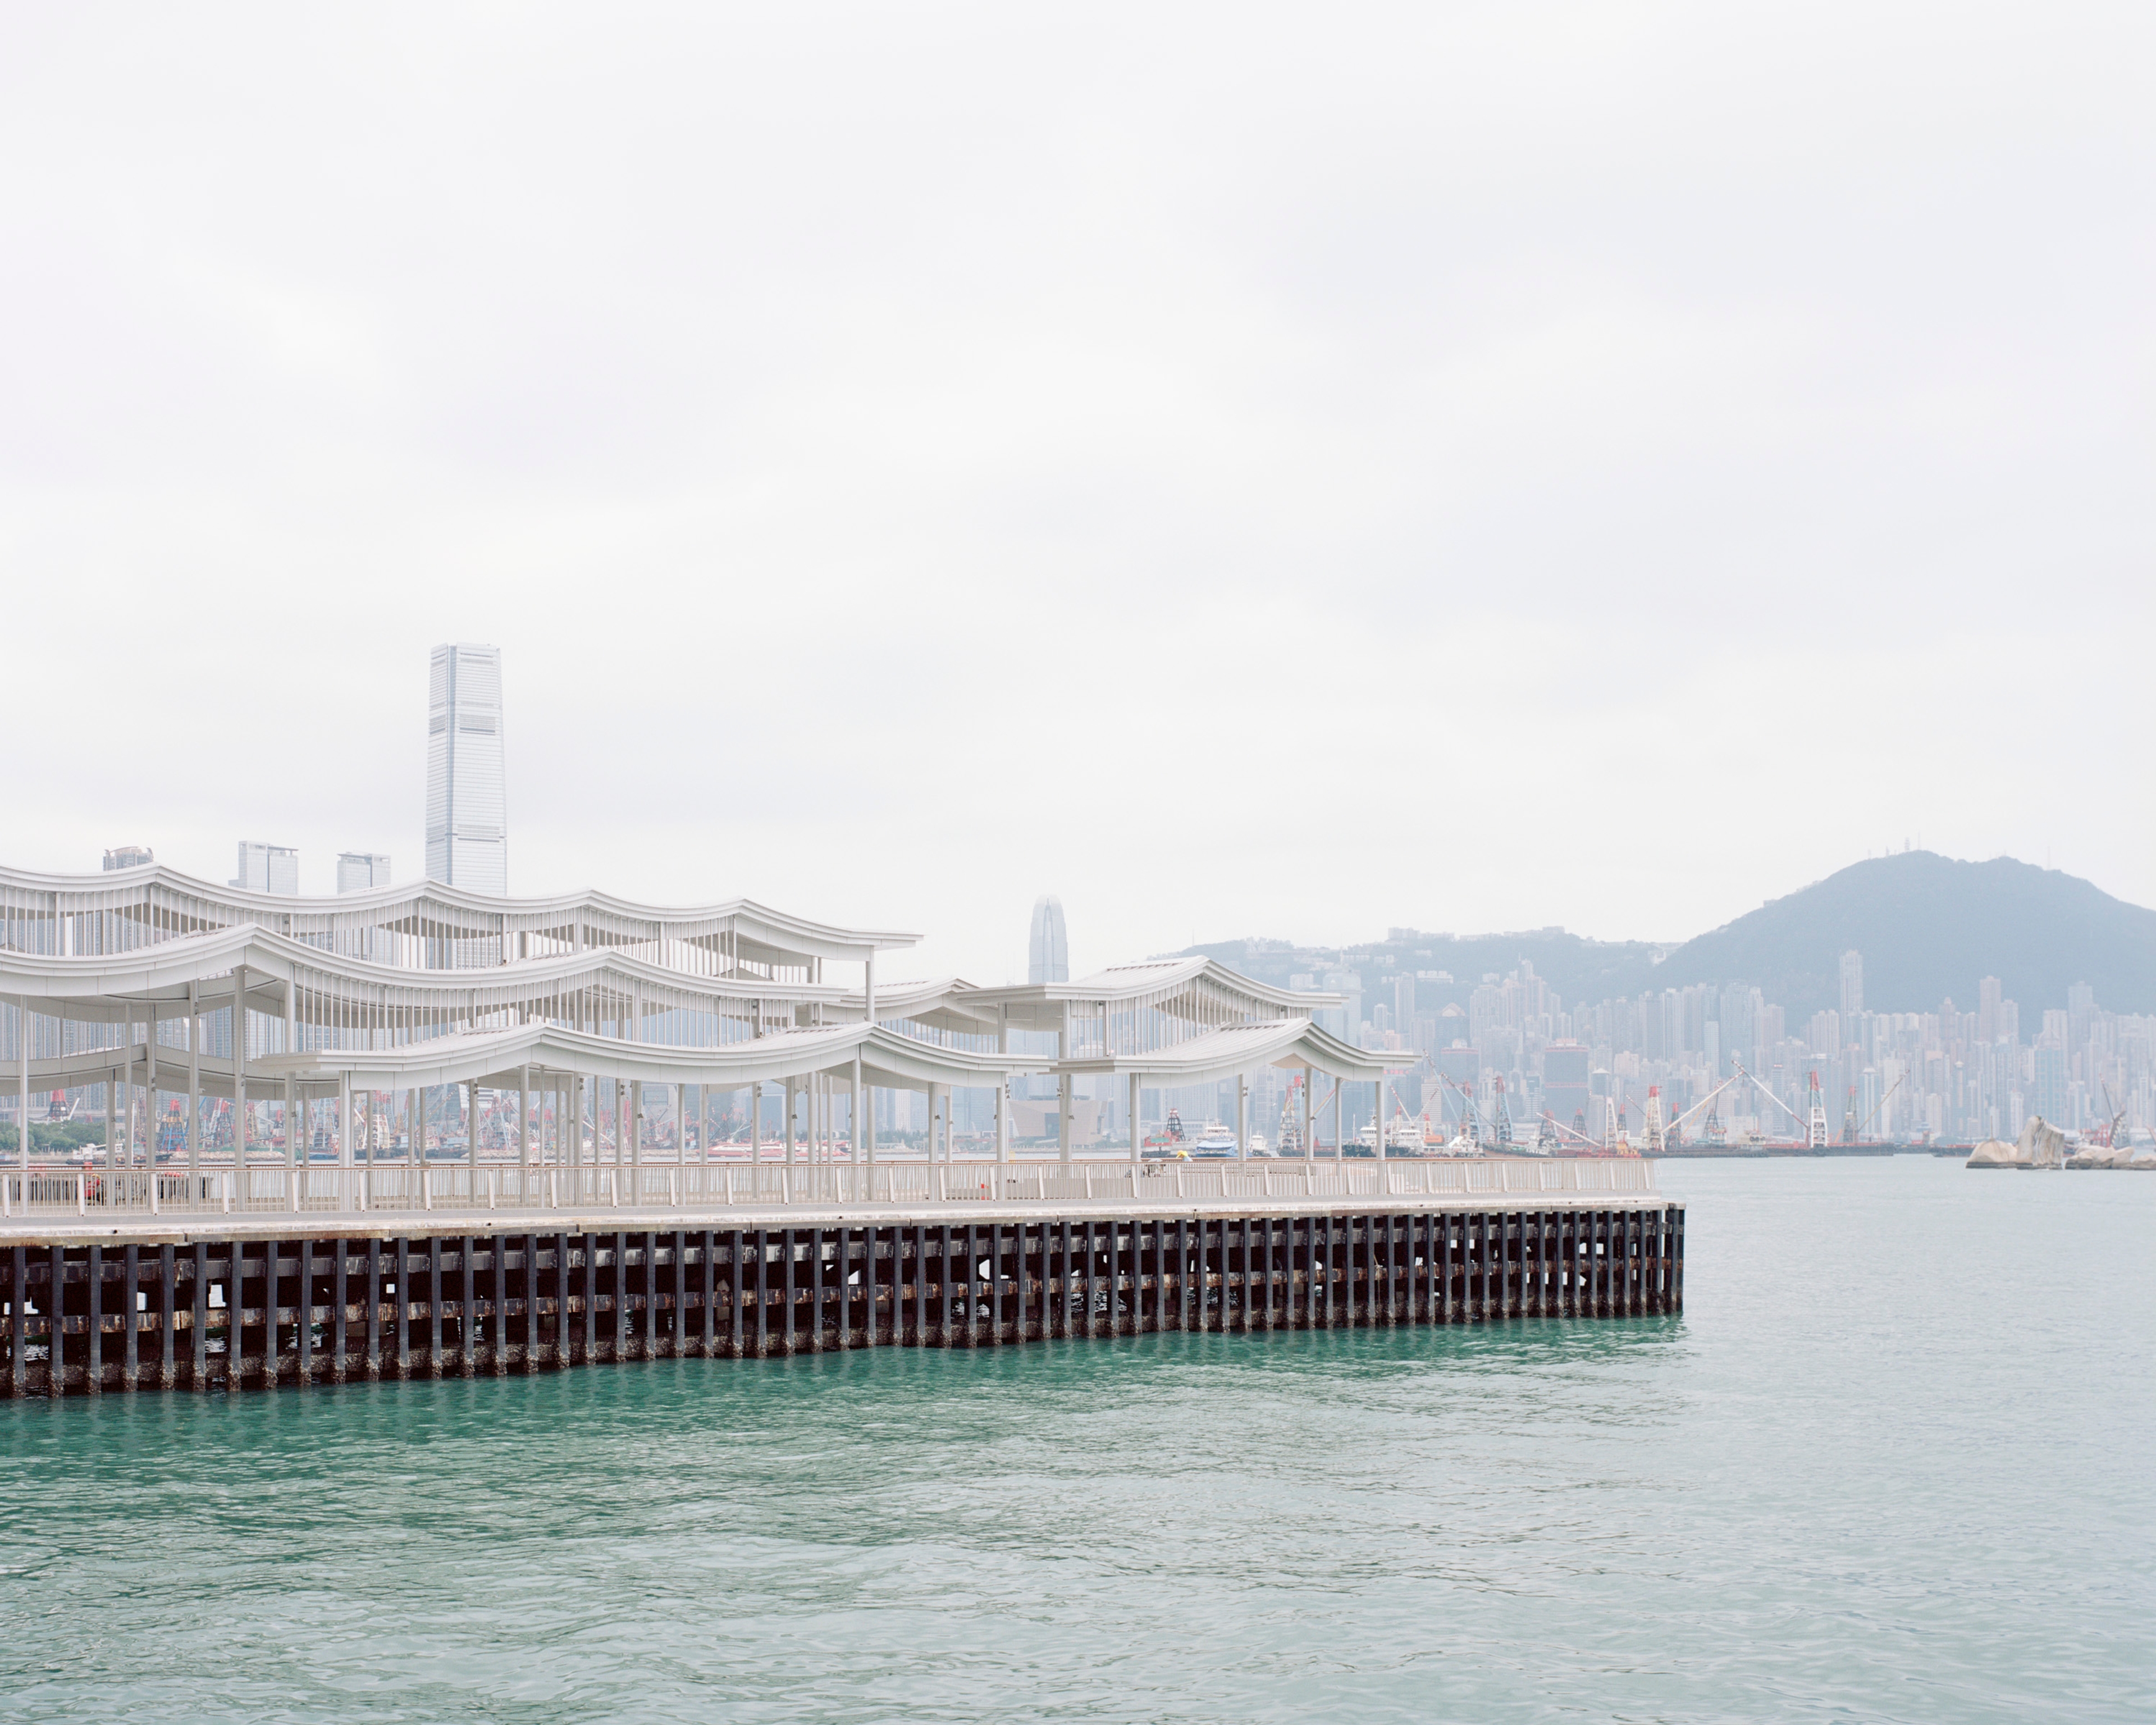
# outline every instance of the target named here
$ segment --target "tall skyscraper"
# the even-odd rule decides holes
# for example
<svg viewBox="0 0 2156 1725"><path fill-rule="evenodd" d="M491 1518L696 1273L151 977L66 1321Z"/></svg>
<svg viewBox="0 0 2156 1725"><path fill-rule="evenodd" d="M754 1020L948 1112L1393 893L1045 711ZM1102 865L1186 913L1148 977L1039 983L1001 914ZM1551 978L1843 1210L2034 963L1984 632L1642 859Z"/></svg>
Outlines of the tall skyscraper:
<svg viewBox="0 0 2156 1725"><path fill-rule="evenodd" d="M437 646L432 652L430 673L426 821L426 878L493 896L506 894L506 831L501 649L490 644L456 644Z"/></svg>
<svg viewBox="0 0 2156 1725"><path fill-rule="evenodd" d="M1840 963L1840 1015L1845 1032L1853 1028L1856 1019L1863 1010L1863 969L1861 953L1853 950L1843 952Z"/></svg>
<svg viewBox="0 0 2156 1725"><path fill-rule="evenodd" d="M238 844L238 875L228 884L236 888L280 896L299 895L297 852L295 849L270 845L261 841L242 841Z"/></svg>
<svg viewBox="0 0 2156 1725"><path fill-rule="evenodd" d="M391 858L386 854L361 853L341 853L337 860L336 890L339 895L391 885Z"/></svg>
<svg viewBox="0 0 2156 1725"><path fill-rule="evenodd" d="M1028 983L1061 983L1069 981L1067 944L1064 914L1059 899L1050 895L1039 899L1033 910L1030 931Z"/></svg>
<svg viewBox="0 0 2156 1725"><path fill-rule="evenodd" d="M1980 1042L1988 1046L1995 1042L1999 1035L1999 1008L2003 997L2001 981L1994 976L1980 979L1978 1036Z"/></svg>

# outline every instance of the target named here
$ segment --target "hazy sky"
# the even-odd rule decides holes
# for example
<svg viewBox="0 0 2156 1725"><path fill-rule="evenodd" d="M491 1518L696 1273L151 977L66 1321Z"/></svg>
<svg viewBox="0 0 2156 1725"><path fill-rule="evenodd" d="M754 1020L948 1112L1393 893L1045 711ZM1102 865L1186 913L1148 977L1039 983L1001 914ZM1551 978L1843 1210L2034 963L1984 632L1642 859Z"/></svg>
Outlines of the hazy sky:
<svg viewBox="0 0 2156 1725"><path fill-rule="evenodd" d="M896 973L1022 974L1031 900L1059 893L1080 969L1210 938L1563 926L1604 937L1683 937L1890 845L2052 861L2128 898L2156 902L2152 768L2156 14L2145 7L1808 4L1787 6L381 8L0 13L0 564L7 860L75 870L121 840L221 881L243 835L300 845L306 889L328 891L338 849L388 849L401 880L421 870L427 649L455 638L505 653L514 890L601 886L673 902L747 894L815 917L928 933Z"/></svg>

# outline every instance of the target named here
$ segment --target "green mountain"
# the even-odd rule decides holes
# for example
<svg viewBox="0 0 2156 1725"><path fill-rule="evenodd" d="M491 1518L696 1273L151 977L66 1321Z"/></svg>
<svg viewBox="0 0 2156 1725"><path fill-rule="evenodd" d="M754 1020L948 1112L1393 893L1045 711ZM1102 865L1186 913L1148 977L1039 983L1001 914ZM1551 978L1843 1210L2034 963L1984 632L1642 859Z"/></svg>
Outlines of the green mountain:
<svg viewBox="0 0 2156 1725"><path fill-rule="evenodd" d="M1998 976L2004 996L2020 1004L2025 1036L2033 1034L2035 1013L2066 1007L2070 984L2091 983L2097 1004L2117 1012L2156 1012L2156 911L2123 902L2077 877L2002 857L1976 864L1916 850L1857 863L1674 948L1661 963L1631 975L1632 991L1707 983L1752 982L1797 1019L1839 1003L1839 954L1852 948L1863 954L1865 1005L1872 1011L1933 1011L1948 997L1964 1012L1976 1008L1979 978Z"/></svg>

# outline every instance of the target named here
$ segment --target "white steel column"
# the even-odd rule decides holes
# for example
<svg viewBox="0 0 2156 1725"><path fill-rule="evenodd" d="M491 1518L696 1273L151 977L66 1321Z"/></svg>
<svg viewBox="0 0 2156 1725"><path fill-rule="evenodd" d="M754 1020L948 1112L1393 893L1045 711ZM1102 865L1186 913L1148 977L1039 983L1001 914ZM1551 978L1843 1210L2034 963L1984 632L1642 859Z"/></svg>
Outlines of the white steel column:
<svg viewBox="0 0 2156 1725"><path fill-rule="evenodd" d="M531 1068L528 1061L521 1070L517 1111L518 1159L521 1173L528 1176L531 1168L529 1138L529 1122L531 1086Z"/></svg>
<svg viewBox="0 0 2156 1725"><path fill-rule="evenodd" d="M1306 1162L1314 1159L1313 1129L1314 1121L1312 1088L1314 1082L1314 1070L1306 1065L1304 1069L1301 1101L1301 1135L1303 1156Z"/></svg>
<svg viewBox="0 0 2156 1725"><path fill-rule="evenodd" d="M354 1162L354 1123L352 1117L352 1091L349 1070L345 1070L339 1072L339 1091L336 1126L340 1167L351 1167Z"/></svg>
<svg viewBox="0 0 2156 1725"><path fill-rule="evenodd" d="M29 1197L28 1178L31 1161L30 1083L31 1047L31 1014L27 995L18 999L18 1154L25 1180L22 1195L27 1210Z"/></svg>
<svg viewBox="0 0 2156 1725"><path fill-rule="evenodd" d="M246 1137L247 1129L245 1068L247 1039L245 998L246 968L243 965L235 968L232 1019L234 1116L233 1146L235 1170L244 1171L246 1165Z"/></svg>
<svg viewBox="0 0 2156 1725"><path fill-rule="evenodd" d="M674 1112L677 1143L676 1164L685 1167L687 1159L685 1103L687 1087L684 1082L674 1085Z"/></svg>
<svg viewBox="0 0 2156 1725"><path fill-rule="evenodd" d="M857 1052L853 1060L850 1133L857 1171L856 1185L859 1201L865 1201L872 1196L873 1189L871 1170L872 1160L864 1160L864 1137L861 1127L864 1096L863 1067L860 1055Z"/></svg>
<svg viewBox="0 0 2156 1725"><path fill-rule="evenodd" d="M1250 1127L1250 1091L1248 1074L1238 1074L1237 1078L1237 1158L1240 1163L1247 1161Z"/></svg>
<svg viewBox="0 0 2156 1725"><path fill-rule="evenodd" d="M288 1166L298 1167L308 1158L299 1141L300 1129L295 1117L299 1106L296 1077L288 1074L285 1086L285 1111ZM298 1052L296 1003L298 987L295 978L287 977L285 987L285 1023L284 1052L288 1057Z"/></svg>
<svg viewBox="0 0 2156 1725"><path fill-rule="evenodd" d="M200 1049L204 1024L200 1007L198 982L190 981L188 987L188 1008L187 1027L189 1065L188 1080L187 1164L190 1177L199 1174L201 1092L200 1083Z"/></svg>
<svg viewBox="0 0 2156 1725"><path fill-rule="evenodd" d="M1009 1126L1009 1078L1007 1074L998 1080L995 1091L995 1125L997 1145L997 1159L999 1164L1008 1164L1012 1159Z"/></svg>
<svg viewBox="0 0 2156 1725"><path fill-rule="evenodd" d="M1374 1154L1379 1161L1386 1160L1386 1121L1383 1110L1384 1081L1381 1076L1373 1081Z"/></svg>
<svg viewBox="0 0 2156 1725"><path fill-rule="evenodd" d="M464 1100L468 1147L468 1168L471 1176L470 1198L476 1204L479 1190L479 1152L478 1086L475 1081L458 1086Z"/></svg>
<svg viewBox="0 0 2156 1725"><path fill-rule="evenodd" d="M1059 1163L1067 1165L1071 1162L1071 1138L1070 1119L1073 1095L1073 1084L1070 1074L1057 1074L1058 1142Z"/></svg>

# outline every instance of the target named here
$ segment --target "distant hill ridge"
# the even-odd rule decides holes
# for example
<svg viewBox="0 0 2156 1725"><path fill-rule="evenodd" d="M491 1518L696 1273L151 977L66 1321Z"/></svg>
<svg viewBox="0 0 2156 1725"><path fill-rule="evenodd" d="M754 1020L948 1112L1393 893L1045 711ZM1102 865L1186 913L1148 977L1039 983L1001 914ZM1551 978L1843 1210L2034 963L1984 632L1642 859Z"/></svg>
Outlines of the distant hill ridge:
<svg viewBox="0 0 2156 1725"><path fill-rule="evenodd" d="M2115 1012L2156 1012L2156 911L2116 899L2084 880L2005 857L1982 862L1961 861L1923 850L1863 860L1685 943L1635 979L1635 986L1661 988L1704 983L1750 982L1794 1014L1838 1005L1840 953L1853 948L1863 954L1865 1005L1873 1011L1932 1011L1950 997L1963 1011L1975 1009L1980 978L1997 976L2005 997L2020 1004L2025 1037L2035 1034L2030 1014L2065 1007L2071 983L2091 983L2097 1004Z"/></svg>
<svg viewBox="0 0 2156 1725"><path fill-rule="evenodd" d="M1997 975L2004 997L2019 1003L2025 1040L2035 1034L2041 1010L2065 1008L2071 984L2087 982L2098 1004L2114 1012L2156 1013L2156 911L2112 897L2087 880L2007 858L1970 863L1915 850L1861 861L1681 945L1593 941L1556 929L1467 937L1393 930L1386 938L1322 952L1272 940L1230 941L1193 947L1260 980L1286 985L1292 974L1337 961L1363 973L1366 989L1381 987L1386 976L1445 969L1457 979L1455 989L1419 990L1418 996L1462 997L1485 973L1507 973L1525 959L1571 1003L1702 983L1752 983L1789 1013L1793 1034L1811 1012L1839 1005L1839 955L1852 947L1864 955L1865 1005L1872 1011L1933 1012L1950 997L1962 1011L1976 1009L1979 979Z"/></svg>

